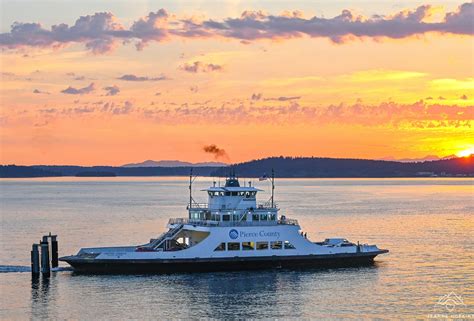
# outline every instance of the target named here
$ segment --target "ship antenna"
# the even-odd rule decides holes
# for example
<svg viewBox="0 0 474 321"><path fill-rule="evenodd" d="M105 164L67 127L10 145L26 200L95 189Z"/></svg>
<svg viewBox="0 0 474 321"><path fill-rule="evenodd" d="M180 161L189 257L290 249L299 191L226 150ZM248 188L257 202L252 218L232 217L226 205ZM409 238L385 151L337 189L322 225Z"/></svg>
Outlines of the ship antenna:
<svg viewBox="0 0 474 321"><path fill-rule="evenodd" d="M275 189L274 180L274 170L272 167L272 173L271 182L272 186L271 195L271 208L275 207L274 206L274 187Z"/></svg>
<svg viewBox="0 0 474 321"><path fill-rule="evenodd" d="M192 206L192 186L193 178L192 180L193 176L193 170L191 167L190 171L189 184L189 208L193 207Z"/></svg>

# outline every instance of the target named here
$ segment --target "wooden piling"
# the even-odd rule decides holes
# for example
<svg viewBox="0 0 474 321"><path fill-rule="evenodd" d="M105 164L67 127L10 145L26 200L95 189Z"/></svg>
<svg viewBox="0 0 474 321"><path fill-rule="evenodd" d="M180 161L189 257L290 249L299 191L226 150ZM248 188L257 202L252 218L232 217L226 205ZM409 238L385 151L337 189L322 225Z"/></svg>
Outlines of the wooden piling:
<svg viewBox="0 0 474 321"><path fill-rule="evenodd" d="M49 276L50 274L50 270L49 251L48 236L43 236L43 238L41 242L40 241L41 251L41 272L43 276Z"/></svg>
<svg viewBox="0 0 474 321"><path fill-rule="evenodd" d="M36 244L36 243L32 245L31 258L31 271L33 276L39 276L40 272L40 262L39 249L39 244Z"/></svg>
<svg viewBox="0 0 474 321"><path fill-rule="evenodd" d="M58 266L58 246L57 235L51 235L51 233L50 232L51 244L51 267L53 268L57 268Z"/></svg>

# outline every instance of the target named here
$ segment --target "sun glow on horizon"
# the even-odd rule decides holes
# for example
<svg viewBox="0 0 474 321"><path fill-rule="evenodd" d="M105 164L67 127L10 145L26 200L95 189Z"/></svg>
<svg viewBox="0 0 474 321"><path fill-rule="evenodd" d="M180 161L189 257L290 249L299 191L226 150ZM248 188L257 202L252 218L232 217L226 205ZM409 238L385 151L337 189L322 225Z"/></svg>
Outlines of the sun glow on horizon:
<svg viewBox="0 0 474 321"><path fill-rule="evenodd" d="M470 148L463 150L455 154L459 157L468 157L473 154L474 154L474 147L470 147Z"/></svg>

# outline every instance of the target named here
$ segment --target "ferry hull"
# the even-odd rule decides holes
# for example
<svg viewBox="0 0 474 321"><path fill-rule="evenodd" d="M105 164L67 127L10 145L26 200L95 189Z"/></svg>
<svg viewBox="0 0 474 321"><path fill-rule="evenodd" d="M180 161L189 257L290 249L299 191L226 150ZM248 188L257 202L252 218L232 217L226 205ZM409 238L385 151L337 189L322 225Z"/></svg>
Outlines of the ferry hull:
<svg viewBox="0 0 474 321"><path fill-rule="evenodd" d="M160 274L198 272L239 271L239 270L284 269L320 268L337 267L348 267L370 265L374 263L374 259L378 254L382 254L388 252L387 250L380 250L379 252L329 255L290 256L282 257L266 257L211 259L194 259L164 260L160 259L148 260L94 260L82 259L75 257L65 257L60 259L71 265L75 271L80 273L107 274L121 273L126 274Z"/></svg>

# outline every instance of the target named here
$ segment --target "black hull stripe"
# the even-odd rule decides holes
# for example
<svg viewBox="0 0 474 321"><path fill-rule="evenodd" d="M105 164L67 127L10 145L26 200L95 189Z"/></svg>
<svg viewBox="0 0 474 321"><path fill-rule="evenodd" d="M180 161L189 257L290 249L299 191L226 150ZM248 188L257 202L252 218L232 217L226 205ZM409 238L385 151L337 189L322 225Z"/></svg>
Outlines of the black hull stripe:
<svg viewBox="0 0 474 321"><path fill-rule="evenodd" d="M226 271L249 270L276 268L292 269L307 268L330 267L342 267L368 265L373 264L374 257L381 253L358 253L360 254L295 256L288 256L284 257L278 256L266 257L210 259L152 260L95 260L79 259L71 257L66 257L62 259L69 263L77 272L92 273L163 273L186 272L205 272Z"/></svg>

